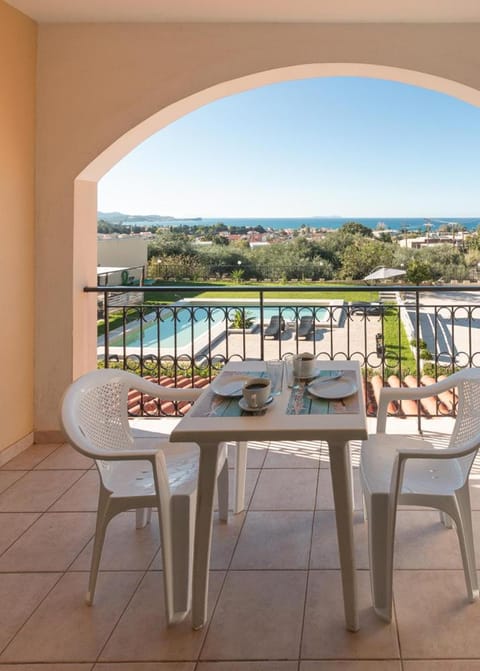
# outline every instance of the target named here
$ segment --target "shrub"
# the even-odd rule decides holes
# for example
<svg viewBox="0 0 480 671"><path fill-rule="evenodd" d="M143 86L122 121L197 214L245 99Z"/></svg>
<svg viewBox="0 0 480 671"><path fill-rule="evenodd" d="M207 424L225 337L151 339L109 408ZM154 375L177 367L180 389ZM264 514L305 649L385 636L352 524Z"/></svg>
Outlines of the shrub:
<svg viewBox="0 0 480 671"><path fill-rule="evenodd" d="M240 309L235 310L233 318L230 324L231 328L242 329L247 329L251 327L254 321L254 318L243 310Z"/></svg>

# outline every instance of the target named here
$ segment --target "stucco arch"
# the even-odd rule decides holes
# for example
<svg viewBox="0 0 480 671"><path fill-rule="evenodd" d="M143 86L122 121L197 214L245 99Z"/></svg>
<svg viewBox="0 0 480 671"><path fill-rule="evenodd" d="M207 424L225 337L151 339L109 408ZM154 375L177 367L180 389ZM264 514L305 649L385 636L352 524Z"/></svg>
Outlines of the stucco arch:
<svg viewBox="0 0 480 671"><path fill-rule="evenodd" d="M83 294L83 287L96 282L96 182L123 156L143 140L177 118L217 98L278 81L323 76L359 76L388 79L433 89L480 106L480 53L476 48L480 35L480 25L308 24L123 24L53 25L40 26L37 77L37 125L36 320L35 429L44 437L53 438L52 431L58 429L58 403L68 382L95 364L95 296Z"/></svg>
<svg viewBox="0 0 480 671"><path fill-rule="evenodd" d="M338 63L317 63L297 66L291 66L255 73L211 86L157 111L121 136L96 158L78 175L77 180L82 181L97 182L120 160L133 149L152 135L179 118L205 105L227 96L237 94L255 88L284 81L324 77L361 77L388 80L417 86L452 96L474 105L480 106L480 91L454 81L426 73L387 66L372 64Z"/></svg>

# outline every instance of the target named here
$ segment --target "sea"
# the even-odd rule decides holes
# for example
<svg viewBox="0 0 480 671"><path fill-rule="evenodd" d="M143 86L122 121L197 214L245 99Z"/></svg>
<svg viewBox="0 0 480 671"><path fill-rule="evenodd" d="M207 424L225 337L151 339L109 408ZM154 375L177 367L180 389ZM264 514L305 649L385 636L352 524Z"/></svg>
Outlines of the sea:
<svg viewBox="0 0 480 671"><path fill-rule="evenodd" d="M387 230L401 232L412 231L424 231L427 223L430 231L434 231L447 224L458 224L468 230L475 230L480 224L480 217L472 218L457 218L447 217L439 219L433 218L388 218L330 217L280 218L227 218L218 217L214 218L203 218L182 220L178 219L163 221L162 225L171 226L184 225L211 225L222 223L228 226L238 226L253 227L260 225L267 229L299 229L303 226L321 229L338 229L345 223L354 221L364 225L374 230L380 228ZM142 222L136 221L137 226Z"/></svg>

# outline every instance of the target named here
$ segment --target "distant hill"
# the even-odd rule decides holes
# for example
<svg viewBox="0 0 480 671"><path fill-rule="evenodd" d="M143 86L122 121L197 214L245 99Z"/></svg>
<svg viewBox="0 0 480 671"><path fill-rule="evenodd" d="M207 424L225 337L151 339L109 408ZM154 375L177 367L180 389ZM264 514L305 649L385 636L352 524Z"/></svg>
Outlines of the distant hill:
<svg viewBox="0 0 480 671"><path fill-rule="evenodd" d="M97 214L97 221L103 220L108 223L115 224L143 224L141 225L149 224L153 225L157 224L161 225L163 223L177 221L176 217L165 215L158 215L154 214L148 215L131 215L118 212L99 212ZM201 217L188 219L188 220L195 221L200 221Z"/></svg>

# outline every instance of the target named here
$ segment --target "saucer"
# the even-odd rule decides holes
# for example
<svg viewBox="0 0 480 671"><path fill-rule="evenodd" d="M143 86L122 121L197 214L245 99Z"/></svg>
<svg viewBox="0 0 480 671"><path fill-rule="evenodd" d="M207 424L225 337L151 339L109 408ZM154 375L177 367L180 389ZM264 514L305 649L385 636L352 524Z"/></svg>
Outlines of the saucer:
<svg viewBox="0 0 480 671"><path fill-rule="evenodd" d="M270 396L262 407L255 408L249 407L246 401L243 397L239 399L238 403L240 408L245 411L252 413L257 413L262 411L266 409L274 400L273 396Z"/></svg>
<svg viewBox="0 0 480 671"><path fill-rule="evenodd" d="M215 394L224 397L241 397L243 393L243 386L245 382L251 379L251 375L241 374L235 374L231 375L226 375L217 377L212 381L211 386Z"/></svg>
<svg viewBox="0 0 480 671"><path fill-rule="evenodd" d="M341 399L352 395L358 391L356 383L350 380L341 378L336 380L335 378L331 380L318 379L307 386L308 392L317 398L330 400Z"/></svg>

